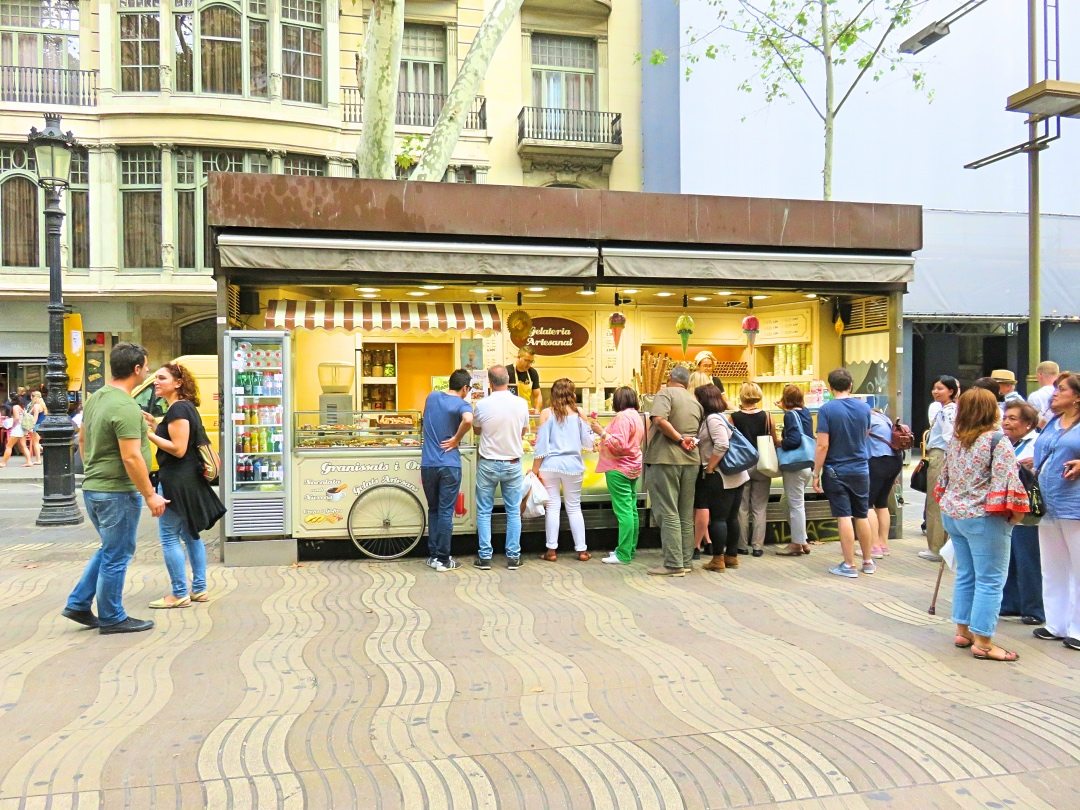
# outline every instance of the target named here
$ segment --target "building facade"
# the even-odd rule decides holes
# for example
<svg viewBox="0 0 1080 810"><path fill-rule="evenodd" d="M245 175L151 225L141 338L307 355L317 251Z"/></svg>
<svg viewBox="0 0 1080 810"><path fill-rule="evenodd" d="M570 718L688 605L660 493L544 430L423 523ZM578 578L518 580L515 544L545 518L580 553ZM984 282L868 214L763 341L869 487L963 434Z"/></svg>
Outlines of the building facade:
<svg viewBox="0 0 1080 810"><path fill-rule="evenodd" d="M41 381L48 344L45 304L48 292L42 194L25 137L46 112L58 112L80 143L62 205L66 213L62 246L65 302L81 315L89 348L128 338L145 344L156 362L182 354L215 352L214 295L206 204L207 176L214 171L350 177L355 174L355 151L363 125L360 58L370 2L340 0L0 0L0 305L0 389ZM641 3L606 0L527 0L501 42L471 107L444 180L454 182L641 190ZM396 154L406 156L417 149L434 125L487 9L495 0L408 0L398 88Z"/></svg>

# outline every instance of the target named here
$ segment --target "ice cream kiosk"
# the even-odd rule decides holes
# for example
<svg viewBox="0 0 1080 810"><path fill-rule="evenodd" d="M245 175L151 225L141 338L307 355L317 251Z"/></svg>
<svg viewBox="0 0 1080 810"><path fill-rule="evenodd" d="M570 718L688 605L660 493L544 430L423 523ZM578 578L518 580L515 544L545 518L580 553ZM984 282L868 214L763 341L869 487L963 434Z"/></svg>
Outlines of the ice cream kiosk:
<svg viewBox="0 0 1080 810"><path fill-rule="evenodd" d="M371 558L390 559L412 550L426 533L426 503L420 481L423 402L455 368L472 372L471 400L486 395L486 367L513 364L522 346L533 352L545 401L556 378L573 380L582 410L610 420L613 391L626 384L636 389L645 412L673 364L691 365L704 352L733 402L743 380L758 382L770 407L787 384L803 387L810 407L821 402L824 375L842 362L855 374L857 393L885 409L898 407L900 303L922 237L918 207L770 200L770 218L786 208L787 235L752 216L745 200L571 190L416 184L404 183L273 176L221 175L211 179L210 207L216 247L225 386L225 486L230 514L225 527L224 560L240 565L296 559L297 543L352 542ZM461 447L463 477L454 515L455 553L471 551L475 542L475 447L467 440ZM615 526L602 476L595 473L597 455L587 452L582 506L589 528ZM319 201L319 215L299 208L288 215L249 203L264 197ZM257 290L260 310L244 319L227 306L238 289ZM531 468L536 414L523 444L522 468ZM787 520L779 501L769 519ZM493 525L497 536L503 518L497 505ZM638 505L648 521L645 494Z"/></svg>

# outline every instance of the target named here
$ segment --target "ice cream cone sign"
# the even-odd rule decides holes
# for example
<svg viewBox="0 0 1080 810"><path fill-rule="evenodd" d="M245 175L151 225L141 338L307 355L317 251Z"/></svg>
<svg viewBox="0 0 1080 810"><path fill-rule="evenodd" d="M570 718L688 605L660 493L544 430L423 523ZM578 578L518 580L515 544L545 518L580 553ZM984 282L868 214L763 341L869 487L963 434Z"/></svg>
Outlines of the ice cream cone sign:
<svg viewBox="0 0 1080 810"><path fill-rule="evenodd" d="M693 333L695 323L692 317L688 314L684 314L680 315L676 322L676 329L681 341L683 352L685 357L690 335Z"/></svg>
<svg viewBox="0 0 1080 810"><path fill-rule="evenodd" d="M742 330L746 336L748 347L752 349L755 343L756 337L760 329L760 324L758 318L753 315L748 315L742 319Z"/></svg>
<svg viewBox="0 0 1080 810"><path fill-rule="evenodd" d="M622 332L626 324L626 316L619 312L615 312L609 316L609 328L612 333L616 349L618 348Z"/></svg>

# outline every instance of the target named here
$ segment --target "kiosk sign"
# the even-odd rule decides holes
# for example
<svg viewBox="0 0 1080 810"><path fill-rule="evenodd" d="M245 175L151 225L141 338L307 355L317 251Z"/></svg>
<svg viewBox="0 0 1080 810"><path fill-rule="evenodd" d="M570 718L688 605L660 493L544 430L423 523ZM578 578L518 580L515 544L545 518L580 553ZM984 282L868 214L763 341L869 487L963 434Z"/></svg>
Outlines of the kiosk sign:
<svg viewBox="0 0 1080 810"><path fill-rule="evenodd" d="M546 356L557 356L573 354L583 349L589 343L589 333L586 327L576 321L561 317L538 317L532 319L532 327L527 338L521 345L529 344L537 355Z"/></svg>

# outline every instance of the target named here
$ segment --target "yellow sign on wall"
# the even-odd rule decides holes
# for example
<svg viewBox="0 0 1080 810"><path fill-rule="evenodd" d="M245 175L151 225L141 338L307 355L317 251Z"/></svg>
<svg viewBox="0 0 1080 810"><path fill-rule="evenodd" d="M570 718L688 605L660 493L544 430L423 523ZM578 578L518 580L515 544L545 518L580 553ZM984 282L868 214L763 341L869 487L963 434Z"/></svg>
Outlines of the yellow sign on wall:
<svg viewBox="0 0 1080 810"><path fill-rule="evenodd" d="M80 313L70 313L64 315L64 351L67 362L68 384L68 391L80 391L83 385L85 354L85 347L82 318Z"/></svg>

